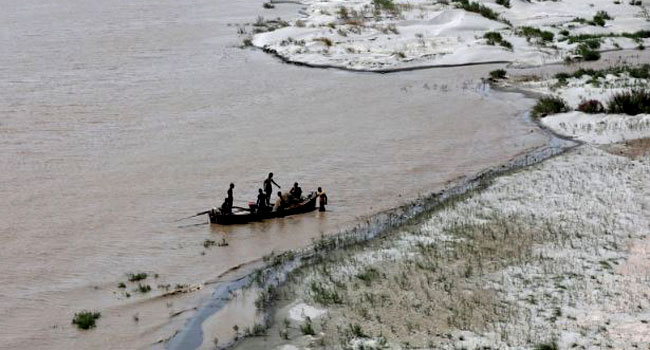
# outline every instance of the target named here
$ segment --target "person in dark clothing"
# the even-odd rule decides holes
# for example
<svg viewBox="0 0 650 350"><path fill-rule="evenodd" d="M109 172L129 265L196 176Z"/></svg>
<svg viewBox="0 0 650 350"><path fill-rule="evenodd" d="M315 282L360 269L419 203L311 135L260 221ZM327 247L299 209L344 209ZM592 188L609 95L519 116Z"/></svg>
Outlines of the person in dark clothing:
<svg viewBox="0 0 650 350"><path fill-rule="evenodd" d="M235 187L236 186L232 183L231 183L227 192L227 200L229 201L229 205L231 209L232 208L234 201L233 190Z"/></svg>
<svg viewBox="0 0 650 350"><path fill-rule="evenodd" d="M327 196L325 192L326 191L323 191L321 187L318 187L316 195L319 197L319 211L323 212L326 210L325 207L327 204Z"/></svg>
<svg viewBox="0 0 650 350"><path fill-rule="evenodd" d="M300 188L298 183L296 182L293 187L290 191L290 194L296 202L299 202L301 200L302 194L302 189Z"/></svg>
<svg viewBox="0 0 650 350"><path fill-rule="evenodd" d="M268 177L264 181L263 187L266 195L266 204L270 206L271 205L270 201L273 189L272 185L278 186L276 187L281 188L281 186L276 183L273 179L273 173L269 173Z"/></svg>
<svg viewBox="0 0 650 350"><path fill-rule="evenodd" d="M222 214L231 214L232 212L232 205L229 198L225 198L223 203L221 206L220 210Z"/></svg>
<svg viewBox="0 0 650 350"><path fill-rule="evenodd" d="M258 192L257 200L256 204L259 212L265 212L267 209L267 197L265 193L264 193L262 189L259 189Z"/></svg>

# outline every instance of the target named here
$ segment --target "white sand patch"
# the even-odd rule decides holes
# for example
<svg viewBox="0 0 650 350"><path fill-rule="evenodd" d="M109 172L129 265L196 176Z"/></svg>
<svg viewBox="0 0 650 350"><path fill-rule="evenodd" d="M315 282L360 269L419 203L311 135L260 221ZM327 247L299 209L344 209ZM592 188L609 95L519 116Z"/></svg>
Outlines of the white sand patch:
<svg viewBox="0 0 650 350"><path fill-rule="evenodd" d="M634 116L610 114L588 114L575 111L573 112L565 113L548 116L542 119L542 124L560 134L593 144L609 144L629 140L650 137L650 115L643 114Z"/></svg>
<svg viewBox="0 0 650 350"><path fill-rule="evenodd" d="M287 344L286 345L282 345L278 347L277 346L277 350L298 350L300 349L296 346Z"/></svg>
<svg viewBox="0 0 650 350"><path fill-rule="evenodd" d="M328 311L324 309L319 309L310 305L303 303L299 303L289 309L288 316L291 320L298 321L304 321L308 318L313 320L321 316Z"/></svg>

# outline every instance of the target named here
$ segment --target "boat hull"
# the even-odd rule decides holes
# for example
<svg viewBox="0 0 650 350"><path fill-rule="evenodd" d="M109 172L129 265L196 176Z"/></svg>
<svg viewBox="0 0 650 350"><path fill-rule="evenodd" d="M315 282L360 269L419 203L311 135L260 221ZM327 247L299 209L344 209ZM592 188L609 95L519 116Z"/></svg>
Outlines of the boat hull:
<svg viewBox="0 0 650 350"><path fill-rule="evenodd" d="M282 217L310 212L316 209L317 196L312 192L306 199L299 203L288 207L282 210L266 212L248 213L223 214L215 210L209 212L209 219L212 224L227 225L245 224L262 220Z"/></svg>

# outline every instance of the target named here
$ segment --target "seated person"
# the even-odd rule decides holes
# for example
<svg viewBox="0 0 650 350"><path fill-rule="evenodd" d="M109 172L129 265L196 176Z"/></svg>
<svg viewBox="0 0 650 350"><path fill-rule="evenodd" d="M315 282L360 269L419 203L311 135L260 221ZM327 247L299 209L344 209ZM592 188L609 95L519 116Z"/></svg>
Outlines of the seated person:
<svg viewBox="0 0 650 350"><path fill-rule="evenodd" d="M296 182L293 187L290 191L290 195L293 197L292 199L297 202L299 202L302 198L302 189L300 188L298 183Z"/></svg>
<svg viewBox="0 0 650 350"><path fill-rule="evenodd" d="M277 196L277 198L275 204L273 208L273 212L274 211L282 210L287 204L287 201L285 200L281 191L278 191Z"/></svg>

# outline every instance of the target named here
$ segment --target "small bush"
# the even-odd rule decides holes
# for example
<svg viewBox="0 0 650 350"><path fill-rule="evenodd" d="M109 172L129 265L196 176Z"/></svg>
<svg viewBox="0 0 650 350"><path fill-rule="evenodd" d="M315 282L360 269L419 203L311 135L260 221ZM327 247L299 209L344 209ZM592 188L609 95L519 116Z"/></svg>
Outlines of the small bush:
<svg viewBox="0 0 650 350"><path fill-rule="evenodd" d="M587 44L583 43L577 46L575 53L581 56L586 61L595 61L599 60L601 56L599 52L592 49L587 45Z"/></svg>
<svg viewBox="0 0 650 350"><path fill-rule="evenodd" d="M608 113L635 115L640 114L650 114L650 90L635 89L630 91L621 92L613 95L610 99L607 105L607 109Z"/></svg>
<svg viewBox="0 0 650 350"><path fill-rule="evenodd" d="M582 101L578 106L577 110L585 113L592 114L604 113L605 109L601 102L597 100L590 100Z"/></svg>
<svg viewBox="0 0 650 350"><path fill-rule="evenodd" d="M98 312L82 311L75 314L72 321L72 324L77 325L81 329L87 330L96 327L96 320L100 318L101 314Z"/></svg>
<svg viewBox="0 0 650 350"><path fill-rule="evenodd" d="M488 42L485 42L489 45L497 45L497 44L503 47L510 49L512 49L512 45L509 41L504 40L500 33L496 32L486 32L483 37Z"/></svg>
<svg viewBox="0 0 650 350"><path fill-rule="evenodd" d="M567 112L570 110L568 105L562 98L553 96L551 97L541 97L533 108L531 114L533 118L541 118L546 116L552 114Z"/></svg>
<svg viewBox="0 0 650 350"><path fill-rule="evenodd" d="M502 69L496 69L498 70L494 70L489 73L490 77L491 78L495 80L504 79L506 78L506 74L507 74L506 70Z"/></svg>
<svg viewBox="0 0 650 350"><path fill-rule="evenodd" d="M393 2L392 0L373 0L373 4L376 9L381 10L393 11L396 10L396 6Z"/></svg>
<svg viewBox="0 0 650 350"><path fill-rule="evenodd" d="M138 291L140 291L142 293L147 293L151 291L151 289L150 285L146 284L147 285L138 284Z"/></svg>
<svg viewBox="0 0 650 350"><path fill-rule="evenodd" d="M511 4L510 6L510 0L496 0L496 3L503 6L507 8L510 8Z"/></svg>
<svg viewBox="0 0 650 350"><path fill-rule="evenodd" d="M128 279L130 282L134 282L146 279L148 275L147 274L147 273L142 272L140 273L134 274L132 273L128 275Z"/></svg>
<svg viewBox="0 0 650 350"><path fill-rule="evenodd" d="M263 7L266 9L272 9L276 7L271 3L269 2L264 2L266 3L263 3Z"/></svg>
<svg viewBox="0 0 650 350"><path fill-rule="evenodd" d="M312 326L312 323L310 318L306 318L306 320L305 324L301 325L300 328L301 331L303 335L310 335L314 336L315 335L315 331Z"/></svg>
<svg viewBox="0 0 650 350"><path fill-rule="evenodd" d="M521 36L528 38L526 39L534 38L538 38L545 42L552 42L554 38L554 34L549 31L543 31L537 28L527 26L523 26L518 29L516 33Z"/></svg>
<svg viewBox="0 0 650 350"><path fill-rule="evenodd" d="M559 349L557 343L555 342L551 342L549 343L545 343L536 345L534 348L536 350L557 350Z"/></svg>
<svg viewBox="0 0 650 350"><path fill-rule="evenodd" d="M508 21L503 18L501 18L499 14L490 8L477 2L471 2L468 0L454 0L452 1L458 5L456 6L465 10L465 11L477 13L486 18L493 20L502 22L511 25Z"/></svg>
<svg viewBox="0 0 650 350"><path fill-rule="evenodd" d="M486 32L483 37L485 39L486 39L488 44L490 45L494 45L497 43L501 42L503 39L500 33L496 32Z"/></svg>
<svg viewBox="0 0 650 350"><path fill-rule="evenodd" d="M606 11L601 11L596 12L598 13L593 17L593 20L589 23L591 24L599 26L604 26L606 22L606 20L610 20L612 19Z"/></svg>

